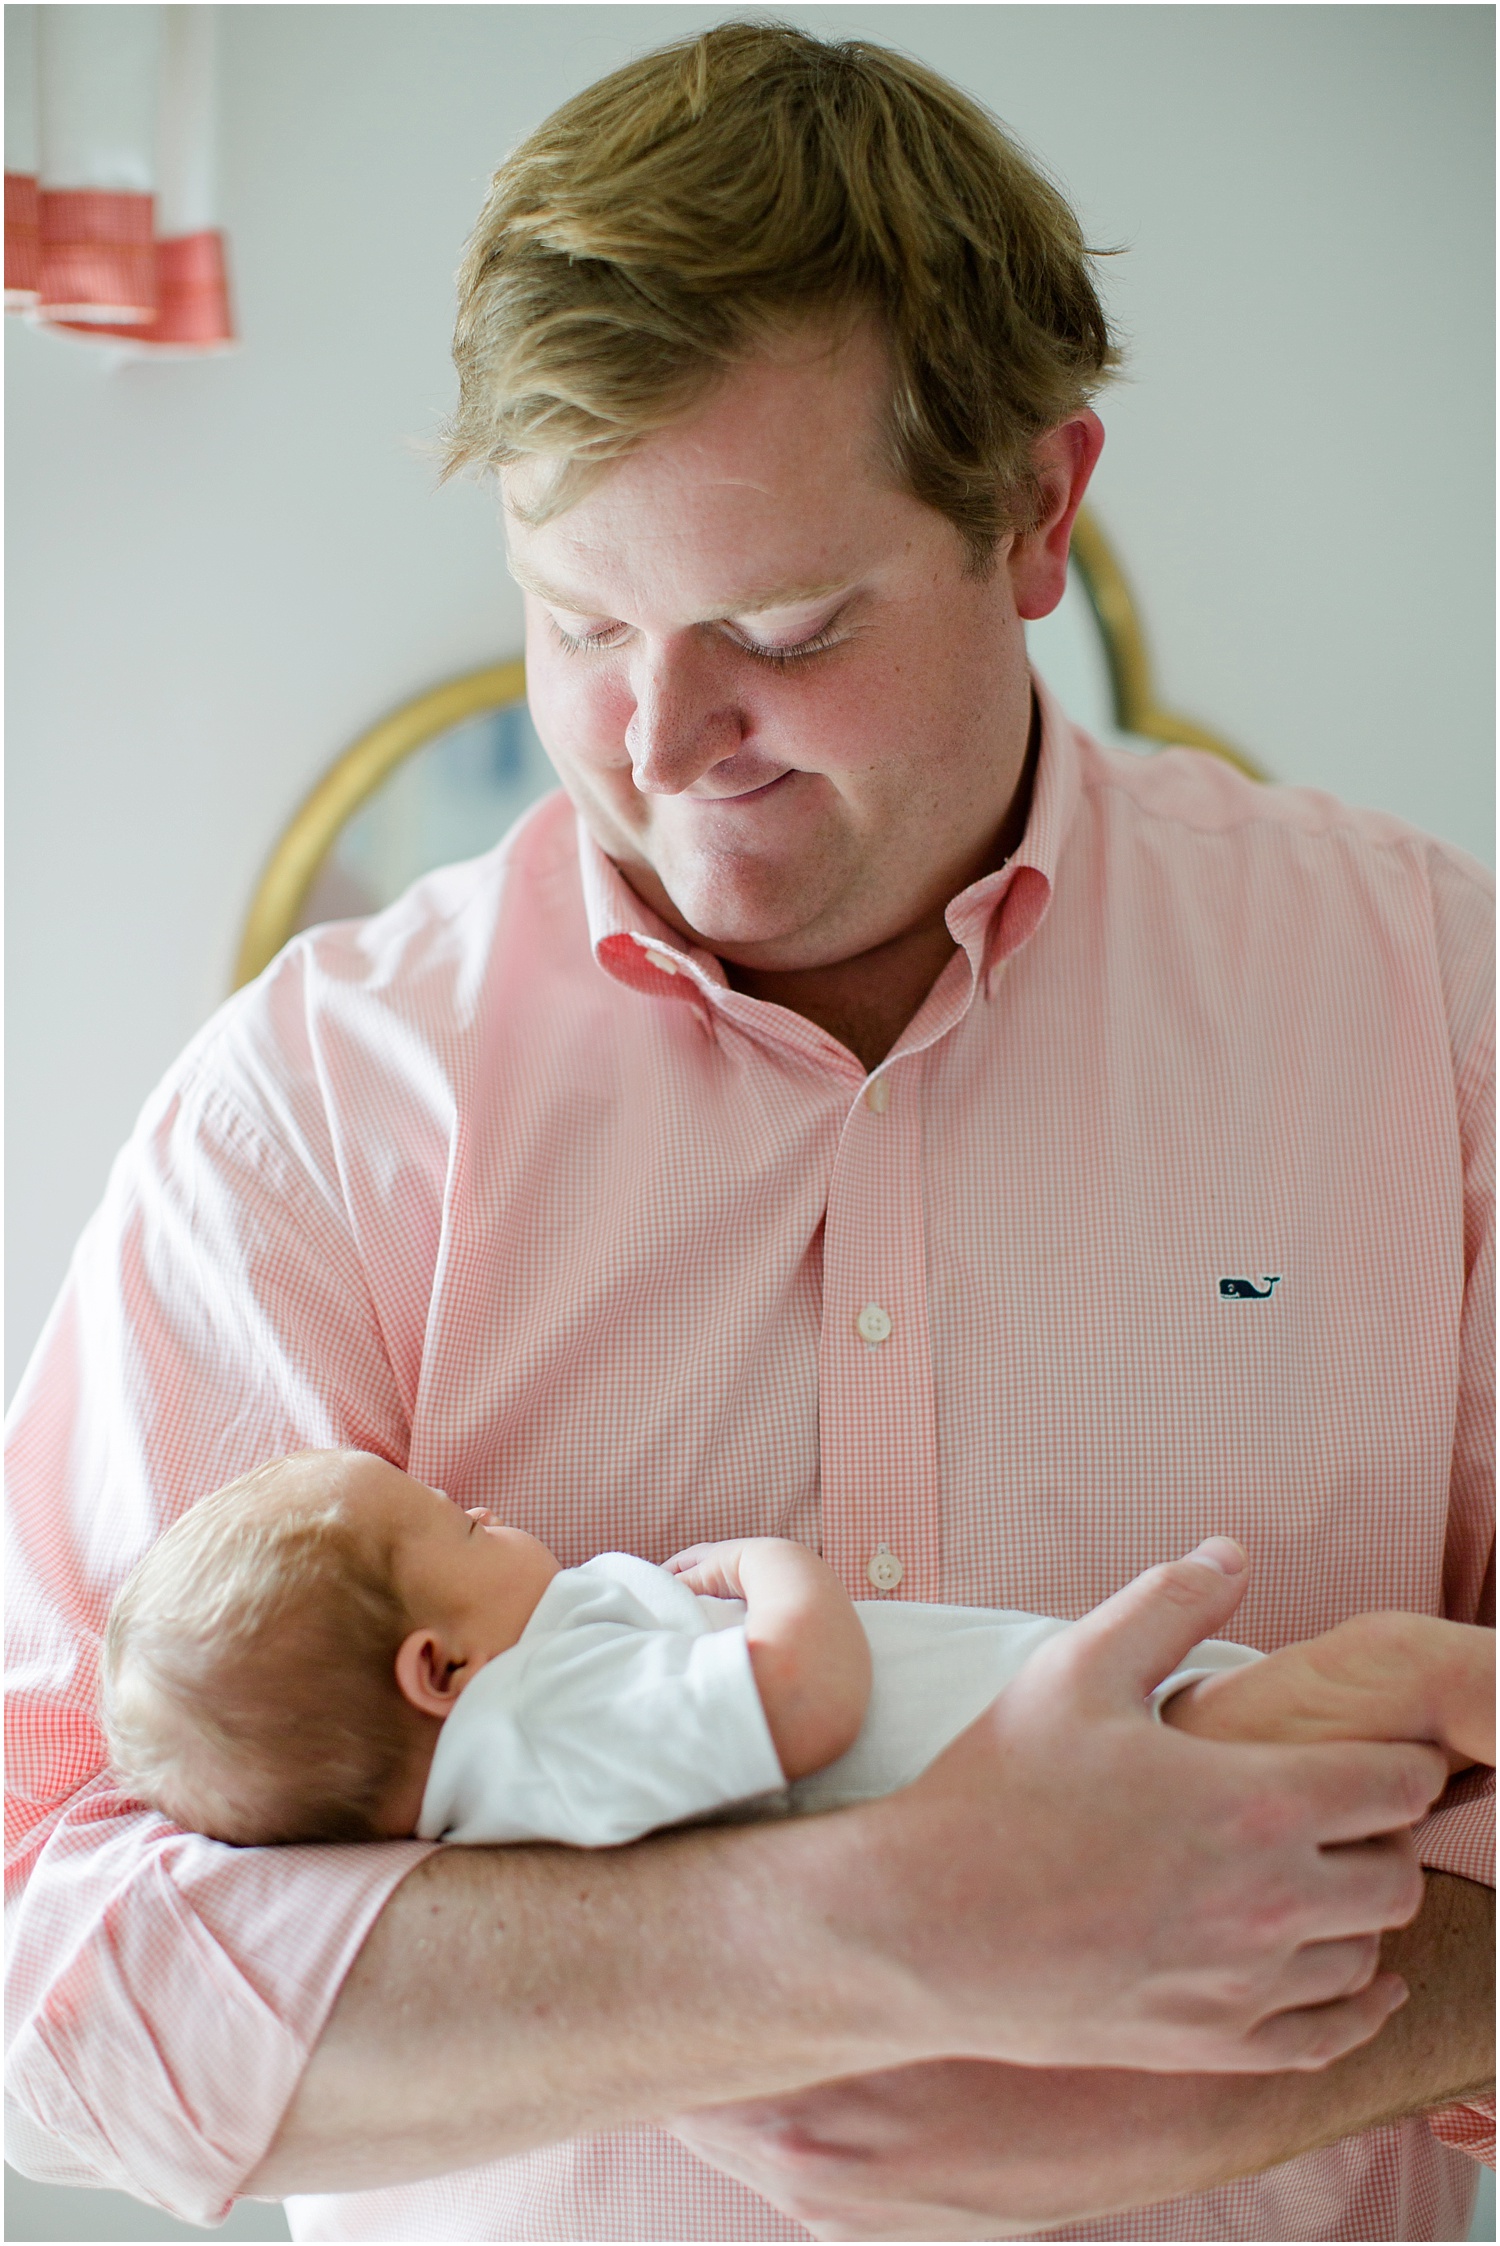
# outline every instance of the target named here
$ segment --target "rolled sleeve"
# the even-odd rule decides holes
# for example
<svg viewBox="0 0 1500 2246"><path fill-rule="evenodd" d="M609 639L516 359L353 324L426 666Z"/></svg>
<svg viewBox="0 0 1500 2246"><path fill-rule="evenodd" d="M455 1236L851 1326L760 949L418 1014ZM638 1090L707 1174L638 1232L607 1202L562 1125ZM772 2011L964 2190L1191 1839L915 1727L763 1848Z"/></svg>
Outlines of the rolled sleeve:
<svg viewBox="0 0 1500 2246"><path fill-rule="evenodd" d="M268 2147L353 1958L391 1891L428 1850L420 1844L240 1851L187 1834L125 1801L101 1782L85 1794L51 1835L12 1919L7 2102L22 2124L12 2153L54 2179L112 2185L198 2224L217 2224Z"/></svg>
<svg viewBox="0 0 1500 2246"><path fill-rule="evenodd" d="M295 957L210 1026L153 1099L118 1164L16 1401L8 1444L7 2097L14 2120L11 2157L42 2180L116 2186L191 2222L216 2223L268 2147L353 1958L393 1888L428 1851L421 1843L238 1850L183 1832L120 1793L108 1775L96 1708L98 1653L111 1598L142 1552L204 1493L268 1458L311 1446L357 1446L405 1463L408 1401L391 1359L401 1322L380 1316L346 1216L315 1065L289 1029L279 1113L257 1091L253 1025L276 1002L295 1025ZM418 1116L400 1143L426 1152ZM420 1210L402 1239L422 1243Z"/></svg>
<svg viewBox="0 0 1500 2246"><path fill-rule="evenodd" d="M1465 1275L1444 1578L1444 1611L1452 1618L1494 1627L1494 1015L1488 927L1476 920L1472 885L1440 846L1434 846L1432 878L1436 950L1449 1018L1463 1175ZM1495 1772L1476 1769L1456 1777L1415 1836L1424 1867L1493 1887L1495 1883ZM1440 2141L1492 2166L1495 2162L1495 2099L1491 2093L1434 2109L1427 2122Z"/></svg>
<svg viewBox="0 0 1500 2246"><path fill-rule="evenodd" d="M1415 1831L1419 1854L1425 1869L1446 1872L1493 1888L1495 1882L1495 1772L1488 1770L1476 1770L1464 1773L1450 1783L1434 1810Z"/></svg>
<svg viewBox="0 0 1500 2246"><path fill-rule="evenodd" d="M1450 1784L1437 1807L1418 1829L1415 1837L1423 1866L1493 1887L1495 1848L1495 1772L1477 1769L1461 1775ZM1494 2093L1490 2093L1434 2109L1425 2118L1440 2141L1493 2167L1496 2159Z"/></svg>
<svg viewBox="0 0 1500 2246"><path fill-rule="evenodd" d="M1427 2116L1428 2125L1441 2142L1493 2168L1496 2164L1496 2101L1494 2092L1490 2092L1481 2097L1436 2109Z"/></svg>

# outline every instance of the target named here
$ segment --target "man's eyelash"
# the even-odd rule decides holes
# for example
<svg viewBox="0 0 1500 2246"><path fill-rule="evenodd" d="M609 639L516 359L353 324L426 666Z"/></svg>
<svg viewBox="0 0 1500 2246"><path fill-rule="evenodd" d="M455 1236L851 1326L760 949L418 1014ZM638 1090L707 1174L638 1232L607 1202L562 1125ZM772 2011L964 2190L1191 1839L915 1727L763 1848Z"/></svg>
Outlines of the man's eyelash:
<svg viewBox="0 0 1500 2246"><path fill-rule="evenodd" d="M736 642L743 650L759 661L785 668L807 657L815 655L835 645L840 636L830 625L810 639L786 648L763 648L748 642Z"/></svg>
<svg viewBox="0 0 1500 2246"><path fill-rule="evenodd" d="M560 646L568 652L577 653L593 652L613 645L618 634L623 627L617 626L602 634L577 636L567 632L554 618L550 620L552 630Z"/></svg>
<svg viewBox="0 0 1500 2246"><path fill-rule="evenodd" d="M785 648L766 648L741 639L732 643L756 660L781 669L835 646L841 636L831 623L810 639ZM554 619L549 620L559 646L567 652L582 654L606 650L615 645L623 626L614 626L607 632L590 635L571 635Z"/></svg>

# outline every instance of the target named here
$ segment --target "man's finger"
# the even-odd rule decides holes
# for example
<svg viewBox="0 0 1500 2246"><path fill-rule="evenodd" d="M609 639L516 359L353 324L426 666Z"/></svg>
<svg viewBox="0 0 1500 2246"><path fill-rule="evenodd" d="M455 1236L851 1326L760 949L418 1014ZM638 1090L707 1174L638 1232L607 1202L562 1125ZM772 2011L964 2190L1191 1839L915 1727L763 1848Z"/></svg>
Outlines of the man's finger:
<svg viewBox="0 0 1500 2246"><path fill-rule="evenodd" d="M1372 2039L1407 1998L1408 1988L1398 1975L1383 1972L1364 1990L1344 2001L1276 2015L1260 2024L1246 2040L1254 2071L1317 2071Z"/></svg>
<svg viewBox="0 0 1500 2246"><path fill-rule="evenodd" d="M1297 1951L1277 1985L1283 2011L1319 2006L1357 1995L1372 1984L1380 1969L1380 1937L1374 1933L1354 1938L1310 1942Z"/></svg>
<svg viewBox="0 0 1500 2246"><path fill-rule="evenodd" d="M1325 1892L1302 1916L1305 1940L1338 1940L1362 1934L1393 1931L1409 1924L1421 1908L1425 1881L1409 1831L1355 1848L1324 1851Z"/></svg>
<svg viewBox="0 0 1500 2246"><path fill-rule="evenodd" d="M1337 1863L1342 1845L1367 1843L1374 1850L1381 1835L1396 1835L1422 1818L1448 1782L1446 1759L1438 1749L1416 1742L1328 1742L1305 1745L1250 1749L1255 1756L1274 1759L1276 1788L1289 1800L1300 1796L1307 1804L1312 1832L1320 1846L1335 1851L1329 1863Z"/></svg>
<svg viewBox="0 0 1500 2246"><path fill-rule="evenodd" d="M1141 1703L1200 1640L1216 1635L1238 1606L1248 1582L1245 1554L1228 1538L1210 1537L1182 1560L1160 1565L1142 1573L1034 1656L1096 1703L1113 1707Z"/></svg>

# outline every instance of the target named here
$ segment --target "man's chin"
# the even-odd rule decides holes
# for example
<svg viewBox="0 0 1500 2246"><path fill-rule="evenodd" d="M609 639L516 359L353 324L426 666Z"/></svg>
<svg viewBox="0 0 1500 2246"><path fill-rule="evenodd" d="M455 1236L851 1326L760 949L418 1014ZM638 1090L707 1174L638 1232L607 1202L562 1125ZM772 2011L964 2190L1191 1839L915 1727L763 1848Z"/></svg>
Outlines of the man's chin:
<svg viewBox="0 0 1500 2246"><path fill-rule="evenodd" d="M809 898L807 882L794 885L783 880L745 878L743 869L735 868L735 878L725 879L717 869L685 878L669 867L660 879L673 914L697 944L738 965L768 968L805 963L789 957L816 939L814 933L827 907L820 894Z"/></svg>
<svg viewBox="0 0 1500 2246"><path fill-rule="evenodd" d="M686 922L691 941L731 965L768 971L815 964L812 947L803 930L794 925L767 924L754 918L704 916L708 925L679 910L679 916Z"/></svg>

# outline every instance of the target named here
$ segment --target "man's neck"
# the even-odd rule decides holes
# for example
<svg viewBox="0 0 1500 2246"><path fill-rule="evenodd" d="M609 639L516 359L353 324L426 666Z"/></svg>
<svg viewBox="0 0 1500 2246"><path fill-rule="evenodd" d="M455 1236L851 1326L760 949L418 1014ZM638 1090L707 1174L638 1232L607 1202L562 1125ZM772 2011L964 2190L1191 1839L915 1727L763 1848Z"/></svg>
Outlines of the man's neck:
<svg viewBox="0 0 1500 2246"><path fill-rule="evenodd" d="M881 1063L919 1009L956 947L942 917L852 959L812 969L766 972L724 963L731 987L800 1014L817 1024L854 1053L868 1073Z"/></svg>
<svg viewBox="0 0 1500 2246"><path fill-rule="evenodd" d="M919 1010L956 947L941 910L926 921L879 946L847 960L811 969L771 971L750 969L725 961L725 970L732 988L804 1015L847 1047L869 1073L883 1061ZM1040 743L1040 710L1033 699L1031 733L1021 778L997 834L955 889L955 893L1003 865L1020 843L1029 813Z"/></svg>

